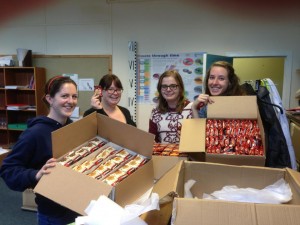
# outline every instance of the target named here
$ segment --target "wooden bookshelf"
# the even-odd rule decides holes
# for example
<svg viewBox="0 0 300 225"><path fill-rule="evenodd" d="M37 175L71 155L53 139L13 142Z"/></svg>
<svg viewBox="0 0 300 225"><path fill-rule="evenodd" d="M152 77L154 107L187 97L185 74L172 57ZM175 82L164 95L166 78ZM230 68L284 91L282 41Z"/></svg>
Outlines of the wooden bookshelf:
<svg viewBox="0 0 300 225"><path fill-rule="evenodd" d="M47 108L43 103L42 99L46 77L45 69L37 67L0 67L0 145L4 148L8 148L13 145L26 127L27 120L35 117L39 115L47 115ZM6 107L9 105L20 104L32 106L30 108L11 110ZM32 80L34 81L34 85L32 85Z"/></svg>

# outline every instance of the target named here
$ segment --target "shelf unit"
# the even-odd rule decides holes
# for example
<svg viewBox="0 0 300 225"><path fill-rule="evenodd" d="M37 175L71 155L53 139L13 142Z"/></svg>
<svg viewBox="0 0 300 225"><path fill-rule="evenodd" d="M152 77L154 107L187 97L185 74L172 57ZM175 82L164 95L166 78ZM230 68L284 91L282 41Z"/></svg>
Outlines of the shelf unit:
<svg viewBox="0 0 300 225"><path fill-rule="evenodd" d="M47 108L43 102L42 98L44 91L44 87L46 80L45 68L31 67L0 67L0 146L4 148L10 148L17 140L19 136L26 127L26 123L28 119L33 118L39 115L47 115ZM23 104L31 106L30 109L12 110L7 109L7 105L12 105L14 104ZM28 85L33 78L34 84L32 87ZM15 85L15 89L11 87Z"/></svg>

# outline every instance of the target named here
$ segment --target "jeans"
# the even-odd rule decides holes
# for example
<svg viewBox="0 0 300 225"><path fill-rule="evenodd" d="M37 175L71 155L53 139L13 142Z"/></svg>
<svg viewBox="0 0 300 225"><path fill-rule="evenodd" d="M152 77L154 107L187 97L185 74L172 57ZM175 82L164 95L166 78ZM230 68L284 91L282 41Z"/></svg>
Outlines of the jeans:
<svg viewBox="0 0 300 225"><path fill-rule="evenodd" d="M39 212L37 213L38 221L38 225L66 225L75 222L75 220L78 215L71 211L68 212L58 217L51 216L43 214Z"/></svg>

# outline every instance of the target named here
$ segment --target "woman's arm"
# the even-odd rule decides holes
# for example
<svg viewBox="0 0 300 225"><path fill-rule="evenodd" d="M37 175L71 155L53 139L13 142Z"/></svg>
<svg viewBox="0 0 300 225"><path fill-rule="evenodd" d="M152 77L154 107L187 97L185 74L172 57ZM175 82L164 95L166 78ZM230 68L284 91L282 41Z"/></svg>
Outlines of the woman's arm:
<svg viewBox="0 0 300 225"><path fill-rule="evenodd" d="M193 101L192 108L193 118L200 118L199 114L199 110L203 107L207 105L209 103L214 103L214 101L208 96L210 95L204 94L200 94L194 102Z"/></svg>

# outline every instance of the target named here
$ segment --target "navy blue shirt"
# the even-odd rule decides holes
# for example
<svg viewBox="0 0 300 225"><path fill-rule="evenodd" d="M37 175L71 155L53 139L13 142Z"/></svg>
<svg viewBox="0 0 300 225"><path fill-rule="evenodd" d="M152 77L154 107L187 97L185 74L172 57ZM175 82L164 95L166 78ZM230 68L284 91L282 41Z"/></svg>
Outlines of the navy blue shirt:
<svg viewBox="0 0 300 225"><path fill-rule="evenodd" d="M23 191L28 188L34 188L38 182L35 177L38 172L46 162L48 160L53 157L52 150L51 132L63 127L63 125L48 117L44 116L40 116L27 121L27 128L19 137L11 152L3 161L2 167L0 169L0 175L10 189L17 191ZM66 211L64 210L69 210L42 196L37 194L36 197L36 202L38 206L38 211L39 211L48 215L60 215ZM69 118L66 124L73 122Z"/></svg>

